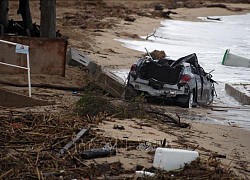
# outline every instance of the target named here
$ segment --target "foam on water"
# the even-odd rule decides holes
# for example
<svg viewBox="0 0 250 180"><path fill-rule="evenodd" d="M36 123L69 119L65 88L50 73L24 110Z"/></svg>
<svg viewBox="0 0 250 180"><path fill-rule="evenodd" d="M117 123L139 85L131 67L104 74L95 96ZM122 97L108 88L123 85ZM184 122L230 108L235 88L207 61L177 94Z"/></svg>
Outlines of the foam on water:
<svg viewBox="0 0 250 180"><path fill-rule="evenodd" d="M162 21L162 26L158 28L155 35L156 37L150 37L148 41L143 40L139 41L132 40L118 39L118 41L121 41L125 47L144 52L146 47L149 51L158 50L164 50L167 55L168 56L173 59L177 59L181 57L192 53L196 53L200 64L207 72L214 70L212 74L214 79L219 83L217 90L219 97L216 103L225 103L229 105L240 105L235 101L226 95L224 89L225 83L229 83L250 82L250 68L225 66L221 65L223 56L226 49L230 49L231 53L248 58L250 58L250 14L244 14L246 15L222 16L220 21L209 21L204 17L198 18L205 21L201 22L194 22L171 20ZM250 116L250 112L246 112L248 117ZM250 120L246 121L250 124ZM145 39L147 37L141 37ZM241 121L243 121L240 117Z"/></svg>
<svg viewBox="0 0 250 180"><path fill-rule="evenodd" d="M145 52L145 46L150 52L156 49L165 51L167 55L174 59L178 59L178 58L195 52L197 54L200 64L204 67L206 71L215 70L213 74L214 78L219 82L232 82L230 83L239 82L250 82L250 68L221 66L223 56L226 49L230 49L231 53L250 58L250 14L244 14L246 15L230 16L226 16L220 17L222 21L216 21L194 22L170 20L162 22L162 27L158 28L156 34L157 38L151 36L148 41L120 40L119 41L123 42L126 47L140 51ZM204 17L199 19L205 19Z"/></svg>

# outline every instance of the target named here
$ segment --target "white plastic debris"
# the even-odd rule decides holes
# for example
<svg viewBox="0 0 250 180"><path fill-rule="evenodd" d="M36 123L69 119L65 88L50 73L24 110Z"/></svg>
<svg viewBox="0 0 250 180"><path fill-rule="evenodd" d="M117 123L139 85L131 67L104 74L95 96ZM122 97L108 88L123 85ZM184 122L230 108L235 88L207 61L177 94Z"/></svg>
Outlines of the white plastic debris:
<svg viewBox="0 0 250 180"><path fill-rule="evenodd" d="M151 177L155 176L155 173L148 172L146 171L136 171L136 176L139 177Z"/></svg>
<svg viewBox="0 0 250 180"><path fill-rule="evenodd" d="M198 158L199 155L198 152L194 151L185 150L179 149L161 148L157 148L155 153L153 165L156 168L158 168L169 171L179 169L183 167L184 167L185 164L189 163L194 160Z"/></svg>

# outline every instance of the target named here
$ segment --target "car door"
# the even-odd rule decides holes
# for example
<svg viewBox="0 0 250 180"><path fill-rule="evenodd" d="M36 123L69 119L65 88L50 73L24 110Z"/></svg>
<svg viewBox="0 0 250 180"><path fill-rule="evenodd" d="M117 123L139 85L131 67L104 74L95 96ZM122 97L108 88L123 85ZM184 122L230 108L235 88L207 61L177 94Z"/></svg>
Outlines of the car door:
<svg viewBox="0 0 250 180"><path fill-rule="evenodd" d="M198 69L191 65L191 71L195 78L196 84L196 93L197 103L202 103L202 87L203 89L202 84L202 80Z"/></svg>
<svg viewBox="0 0 250 180"><path fill-rule="evenodd" d="M200 71L201 85L202 86L201 91L201 100L202 104L206 105L209 102L211 93L211 83L206 76L207 74L202 67L200 67Z"/></svg>
<svg viewBox="0 0 250 180"><path fill-rule="evenodd" d="M202 76L203 80L203 91L202 98L203 104L206 104L204 105L208 104L209 98L211 97L209 97L211 93L210 89L211 91L211 84L206 77Z"/></svg>

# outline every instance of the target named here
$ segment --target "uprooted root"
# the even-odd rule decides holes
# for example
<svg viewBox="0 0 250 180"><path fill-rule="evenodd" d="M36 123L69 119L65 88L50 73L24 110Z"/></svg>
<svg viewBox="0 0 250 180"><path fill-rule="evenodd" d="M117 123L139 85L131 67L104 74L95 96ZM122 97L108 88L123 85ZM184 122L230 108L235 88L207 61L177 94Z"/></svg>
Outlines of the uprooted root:
<svg viewBox="0 0 250 180"><path fill-rule="evenodd" d="M156 119L168 123L172 123L178 126L178 127L185 128L189 127L189 124L181 122L180 117L176 114L166 113L165 111L158 108L152 108L149 104L145 104L143 97L136 98L132 101L127 102L120 100L109 99L109 97L86 94L77 102L75 110L78 115L91 119L91 117L97 117L101 115L105 118L107 117L126 118L152 119Z"/></svg>

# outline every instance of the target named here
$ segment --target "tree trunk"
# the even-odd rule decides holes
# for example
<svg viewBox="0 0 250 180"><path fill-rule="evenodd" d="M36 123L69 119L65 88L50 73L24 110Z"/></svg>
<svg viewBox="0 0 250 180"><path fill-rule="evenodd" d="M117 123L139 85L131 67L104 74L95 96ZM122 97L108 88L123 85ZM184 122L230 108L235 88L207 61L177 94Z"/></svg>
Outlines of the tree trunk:
<svg viewBox="0 0 250 180"><path fill-rule="evenodd" d="M55 38L56 36L56 0L40 0L41 8L41 19L40 26L41 24L40 32L40 36L42 37L51 38Z"/></svg>
<svg viewBox="0 0 250 180"><path fill-rule="evenodd" d="M17 14L21 14L23 20L24 26L24 27L26 30L29 29L27 30L32 31L33 27L32 23L32 19L30 11L29 0L19 0L19 8L17 12Z"/></svg>
<svg viewBox="0 0 250 180"><path fill-rule="evenodd" d="M8 12L9 9L8 8L9 3L8 0L0 0L0 24L2 24L2 27L5 29L7 29L9 25Z"/></svg>

